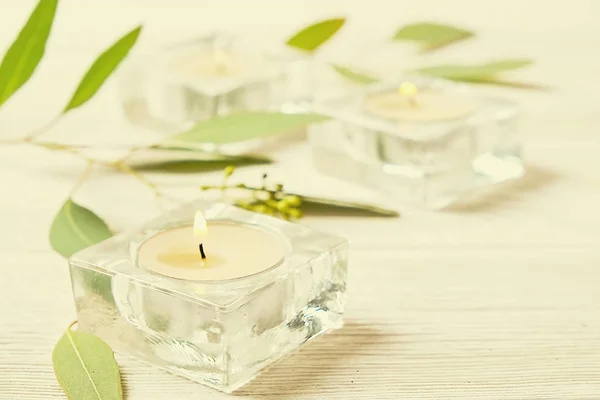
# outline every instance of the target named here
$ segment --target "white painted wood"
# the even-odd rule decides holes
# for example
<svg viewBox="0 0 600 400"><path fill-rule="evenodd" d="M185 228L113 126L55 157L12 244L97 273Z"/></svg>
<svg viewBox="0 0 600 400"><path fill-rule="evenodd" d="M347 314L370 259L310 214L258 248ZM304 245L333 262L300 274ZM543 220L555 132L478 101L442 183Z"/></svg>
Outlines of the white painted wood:
<svg viewBox="0 0 600 400"><path fill-rule="evenodd" d="M355 1L208 0L63 0L44 63L26 88L0 110L0 136L16 136L47 121L64 104L84 69L104 46L142 20L146 25L138 51L150 50L163 43L217 27L240 31L258 40L281 40L300 26L324 16L350 15L350 22L325 51L341 54L360 44L381 42L402 23L424 20L442 20L473 28L479 33L476 39L421 57L403 49L407 67L454 61L483 61L499 57L534 57L537 65L514 75L520 79L546 83L556 89L549 91L486 89L521 101L527 110L522 129L528 137L526 154L531 173L520 185L476 207L437 213L402 207L402 219L310 218L305 223L352 239L347 325L338 332L318 340L268 370L239 393L250 399L600 399L600 134L599 93L600 1L574 0L567 2L529 1L425 0L407 3L388 0ZM78 160L37 149L0 146L0 400L65 399L52 373L51 350L74 315L65 261L51 251L46 237L50 222L84 167ZM45 137L49 139L91 144L133 143L151 140L152 135L125 122L116 101L115 80L111 82L93 102L71 114ZM160 211L150 192L135 180L98 170L77 194L77 200L99 212L115 229L132 226ZM233 398L155 369L137 361L118 356L129 400ZM303 143L282 151L272 173L299 191L390 203L376 194L317 174L309 164L309 150ZM0 0L0 47L7 47L35 3L31 0ZM218 173L199 176L153 176L170 194L193 198L201 182L215 181ZM239 171L242 177L255 178L261 167Z"/></svg>

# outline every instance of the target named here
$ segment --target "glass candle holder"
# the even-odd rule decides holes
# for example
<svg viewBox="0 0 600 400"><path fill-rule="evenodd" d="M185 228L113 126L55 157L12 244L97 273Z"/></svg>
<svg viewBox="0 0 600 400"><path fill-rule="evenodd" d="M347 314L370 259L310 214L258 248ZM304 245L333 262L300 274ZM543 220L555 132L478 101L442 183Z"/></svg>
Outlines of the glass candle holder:
<svg viewBox="0 0 600 400"><path fill-rule="evenodd" d="M172 133L189 127L196 121L241 110L281 110L287 112L302 111L312 92L310 57L283 46L276 48L260 48L237 37L224 33L213 33L188 41L174 44L134 62L121 74L120 91L126 115L133 122L166 133Z"/></svg>
<svg viewBox="0 0 600 400"><path fill-rule="evenodd" d="M345 239L318 232L306 227L228 205L199 200L159 217L138 230L122 234L79 252L69 260L73 291L80 329L93 333L104 339L117 351L148 362L168 371L225 392L231 392L254 378L262 368L325 332L341 327L345 301L348 243ZM203 210L208 222L208 239L212 233L217 236L205 243L207 266L198 267L200 255L189 264L184 259L190 255L178 254L179 261L166 260L170 246L183 244L192 231L191 222L197 209Z"/></svg>
<svg viewBox="0 0 600 400"><path fill-rule="evenodd" d="M503 183L520 178L525 172L521 156L521 137L516 130L519 110L516 104L502 99L479 96L466 86L442 80L412 77L371 87L358 93L354 92L315 102L315 111L332 117L330 121L312 126L309 131L309 140L312 146L314 163L319 170L325 173L379 189L401 200L407 200L434 209L443 208L459 201L468 201Z"/></svg>

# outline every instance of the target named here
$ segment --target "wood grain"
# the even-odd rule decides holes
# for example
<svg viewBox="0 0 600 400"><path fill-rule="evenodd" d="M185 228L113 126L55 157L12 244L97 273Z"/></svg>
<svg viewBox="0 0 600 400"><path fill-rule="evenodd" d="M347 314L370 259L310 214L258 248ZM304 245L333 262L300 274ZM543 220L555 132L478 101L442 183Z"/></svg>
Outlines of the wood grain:
<svg viewBox="0 0 600 400"><path fill-rule="evenodd" d="M539 82L555 88L549 92L482 88L520 101L527 111L521 128L527 137L528 176L517 185L478 204L436 213L401 206L402 219L308 218L303 223L348 237L352 243L347 313L345 327L314 342L270 368L235 395L225 395L158 370L136 360L118 356L128 400L191 399L226 399L242 396L249 399L423 399L600 400L600 163L599 114L600 28L595 17L600 14L600 3L594 0L484 2L473 0L430 0L403 5L381 0L350 2L341 0L290 2L270 0L208 2L187 0L103 1L64 0L61 4L47 55L31 84L0 110L0 134L17 135L44 123L63 105L86 66L102 48L143 19L147 26L140 42L140 51L197 33L200 19L204 31L216 26L247 34L258 40L285 38L291 30L324 16L347 14L351 22L325 51L333 57L352 53L347 43L383 42L400 24L434 18L474 29L480 36L421 59L405 48L398 51L413 65L462 60L476 61L522 55L534 57L536 65L515 75L515 79ZM0 400L48 400L65 398L54 377L50 352L68 324L75 318L65 260L49 250L47 228L84 166L78 160L25 146L0 147L0 294ZM87 144L144 143L157 137L124 121L116 99L116 81L112 81L93 101L64 120L46 138ZM139 182L98 169L77 195L77 201L97 211L114 229L132 227L160 211L152 195ZM394 202L369 191L319 175L309 164L310 152L304 143L281 149L272 172L294 191L374 201L394 206ZM0 47L7 46L35 1L0 0ZM197 196L200 183L214 182L219 174L180 177L153 175L171 194L186 198ZM242 178L256 179L265 167L252 167L239 172Z"/></svg>

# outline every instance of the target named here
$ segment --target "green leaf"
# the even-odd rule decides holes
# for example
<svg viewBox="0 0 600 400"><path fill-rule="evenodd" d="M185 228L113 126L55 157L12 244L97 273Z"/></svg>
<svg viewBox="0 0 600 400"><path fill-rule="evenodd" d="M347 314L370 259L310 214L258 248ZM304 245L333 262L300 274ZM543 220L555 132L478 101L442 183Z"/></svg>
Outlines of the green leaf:
<svg viewBox="0 0 600 400"><path fill-rule="evenodd" d="M544 84L527 82L513 81L492 77L488 79L466 80L462 81L477 84L488 84L498 86L503 86L513 88L521 89L542 90L548 90L553 89L549 86Z"/></svg>
<svg viewBox="0 0 600 400"><path fill-rule="evenodd" d="M97 58L81 80L75 92L67 105L63 111L65 113L82 105L91 99L127 55L136 42L143 27L138 26L119 40Z"/></svg>
<svg viewBox="0 0 600 400"><path fill-rule="evenodd" d="M69 198L56 216L50 228L50 243L53 249L63 256L68 258L78 251L111 237L112 233L104 221L91 211L77 204Z"/></svg>
<svg viewBox="0 0 600 400"><path fill-rule="evenodd" d="M451 43L471 37L474 33L465 29L443 24L431 22L422 22L404 26L397 31L393 39L399 41L412 41L420 43L425 50L431 50L442 47Z"/></svg>
<svg viewBox="0 0 600 400"><path fill-rule="evenodd" d="M267 164L272 161L268 158L256 156L234 156L216 155L212 156L208 155L204 158L200 158L173 160L153 161L148 161L141 163L136 163L130 166L138 171L155 171L173 173L190 173L205 172L219 170L231 165L236 166Z"/></svg>
<svg viewBox="0 0 600 400"><path fill-rule="evenodd" d="M153 152L161 152L164 154L181 154L185 157L194 157L194 159L210 159L226 157L237 157L239 155L232 155L217 153L206 150L207 145L200 142L165 142L167 143L157 144L148 148L148 155L152 155ZM264 159L267 160L269 158L258 155L241 155L238 157Z"/></svg>
<svg viewBox="0 0 600 400"><path fill-rule="evenodd" d="M318 215L360 216L396 217L400 215L396 211L379 207L374 205L355 202L352 202L315 197L292 194L297 196L302 199L301 209L305 215L311 214Z"/></svg>
<svg viewBox="0 0 600 400"><path fill-rule="evenodd" d="M52 358L56 377L69 400L123 400L120 372L112 350L104 341L89 333L73 331L69 327L53 349Z"/></svg>
<svg viewBox="0 0 600 400"><path fill-rule="evenodd" d="M46 43L50 33L54 18L57 5L57 0L40 0L30 17L16 38L7 51L0 65L0 107L30 79L42 58L45 51Z"/></svg>
<svg viewBox="0 0 600 400"><path fill-rule="evenodd" d="M335 71L345 78L356 83L363 84L370 84L375 83L380 81L380 79L376 77L354 70L350 68L338 65L332 65Z"/></svg>
<svg viewBox="0 0 600 400"><path fill-rule="evenodd" d="M453 80L473 82L493 80L495 76L503 72L522 68L531 65L534 61L527 59L511 59L507 60L503 60L477 65L446 65L434 67L422 68L415 71L427 75Z"/></svg>
<svg viewBox="0 0 600 400"><path fill-rule="evenodd" d="M220 144L239 142L253 139L270 137L305 127L310 124L325 121L328 117L316 114L288 114L272 112L255 111L236 113L222 116L199 122L188 131L170 138L174 141Z"/></svg>
<svg viewBox="0 0 600 400"><path fill-rule="evenodd" d="M304 28L287 40L287 45L303 50L311 52L315 50L331 38L345 23L345 18L336 18L322 21Z"/></svg>

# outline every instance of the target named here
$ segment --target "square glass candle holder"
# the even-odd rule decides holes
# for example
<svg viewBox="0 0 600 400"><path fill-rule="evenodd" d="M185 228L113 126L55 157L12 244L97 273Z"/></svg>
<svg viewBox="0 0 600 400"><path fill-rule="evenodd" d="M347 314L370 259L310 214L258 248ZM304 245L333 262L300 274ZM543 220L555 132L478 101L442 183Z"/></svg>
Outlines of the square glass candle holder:
<svg viewBox="0 0 600 400"><path fill-rule="evenodd" d="M195 201L152 221L137 231L121 234L75 254L69 261L72 285L80 329L93 333L104 339L117 351L148 362L168 371L226 392L231 392L254 378L262 368L319 335L342 326L346 285L348 242L344 239L315 231L310 228L224 204ZM240 276L219 269L219 264L208 272L190 267L180 267L178 276L160 270L155 261L161 257L162 249L186 240L182 232L191 235L191 222L197 209L203 210L208 222L208 235L223 233L221 243L205 242L206 259L231 257L231 266ZM267 268L256 269L256 259L262 258L268 263Z"/></svg>
<svg viewBox="0 0 600 400"><path fill-rule="evenodd" d="M316 102L314 110L333 118L329 121L310 127L309 137L313 150L313 159L318 169L325 173L377 188L396 198L411 201L430 208L443 208L458 201L470 201L502 183L520 178L525 172L521 157L521 137L516 130L519 111L517 104L502 99L478 96L466 86L443 80L413 77L382 84L358 93L352 93Z"/></svg>
<svg viewBox="0 0 600 400"><path fill-rule="evenodd" d="M129 119L136 123L168 134L189 127L196 121L243 110L274 110L292 112L303 110L312 93L311 58L288 47L263 48L226 33L217 32L188 41L174 44L148 56L139 59L128 67L121 76L120 90L125 112Z"/></svg>

